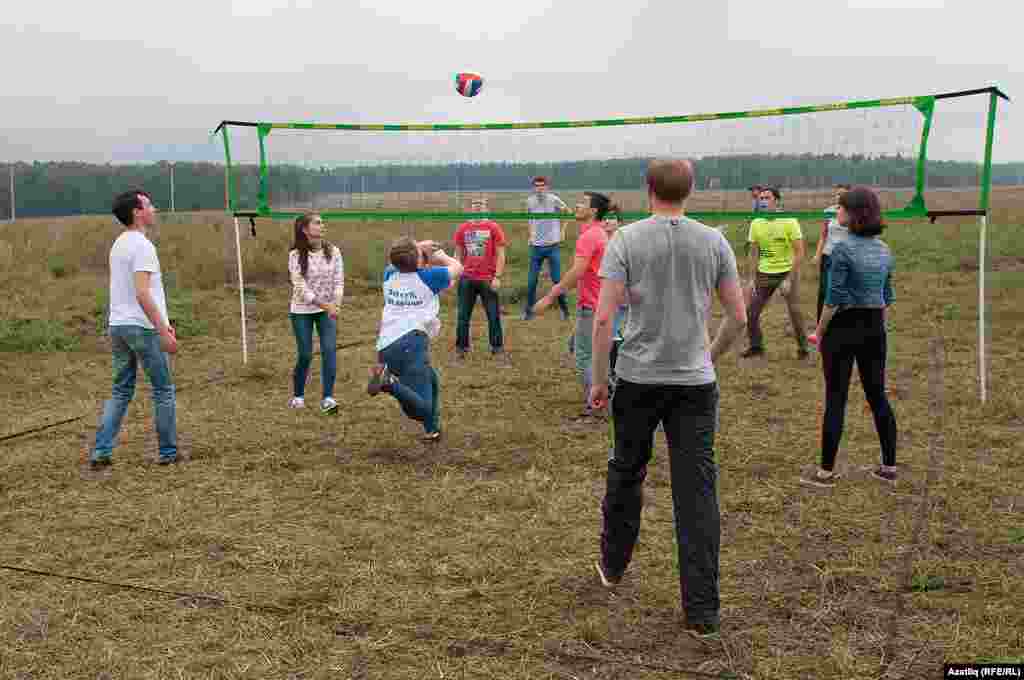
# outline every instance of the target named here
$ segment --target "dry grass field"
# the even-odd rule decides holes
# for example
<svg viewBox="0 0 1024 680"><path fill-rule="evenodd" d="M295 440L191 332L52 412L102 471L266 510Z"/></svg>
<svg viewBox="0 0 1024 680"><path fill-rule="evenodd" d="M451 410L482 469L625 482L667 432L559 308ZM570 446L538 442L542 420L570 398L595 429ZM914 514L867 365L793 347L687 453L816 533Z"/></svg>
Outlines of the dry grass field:
<svg viewBox="0 0 1024 680"><path fill-rule="evenodd" d="M898 259L888 377L899 428L900 483L884 488L859 469L877 461L878 441L855 379L840 460L847 477L831 492L801 487L797 475L817 460L824 385L818 363L798 361L780 302L764 311L767 359L742 361L743 340L718 365L721 390L722 640L704 644L682 635L665 443L659 439L648 480L641 538L623 587L610 594L594 573L609 426L574 424L578 391L565 343L571 325L552 313L528 323L517 320L526 276L525 224L505 224L511 239L504 322L512 366L496 369L487 353L482 309L474 314L474 351L465 365L453 361L455 299L446 298L433 357L442 379L444 442L425 446L393 400L364 393L382 302L377 288L387 242L401 232L450 241L451 223L330 223L327 233L345 255L347 291L339 326L338 417L287 410L294 345L289 325L286 261L290 224L259 222L256 237L243 233L250 362L241 364L238 286L224 285L235 266L231 222L220 214L166 214L156 236L182 348L174 360L180 437L192 455L188 464L158 468L148 386L142 375L108 477L94 478L79 469L110 387L110 358L103 334L107 250L118 230L108 217L21 221L0 227L0 677L16 679L224 678L355 679L896 678L939 678L942 661L1024 660L1024 380L1020 296L1024 294L1024 187L995 192L988 277L989 401L980 405L977 372L977 222L893 223L885 236ZM804 317L813 318L816 275L807 264L801 282ZM953 192L928 196L933 207L955 207L960 198ZM726 229L744 268L742 224ZM319 395L319 359L315 357L309 395ZM803 225L812 250L819 225ZM12 435L68 419L76 420L21 436ZM636 195L620 197L629 209L642 205ZM806 196L806 205L824 205L824 196Z"/></svg>

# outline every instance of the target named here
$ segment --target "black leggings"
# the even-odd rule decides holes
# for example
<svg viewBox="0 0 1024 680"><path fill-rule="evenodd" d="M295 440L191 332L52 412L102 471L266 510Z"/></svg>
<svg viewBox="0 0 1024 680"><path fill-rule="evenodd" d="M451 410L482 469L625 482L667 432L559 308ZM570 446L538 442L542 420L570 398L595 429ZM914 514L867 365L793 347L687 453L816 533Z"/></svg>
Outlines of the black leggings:
<svg viewBox="0 0 1024 680"><path fill-rule="evenodd" d="M894 466L897 431L895 417L885 393L885 369L887 350L887 339L882 309L853 308L839 312L833 318L821 342L821 350L826 388L826 406L822 429L821 468L831 471L834 467L836 456L842 436L847 400L853 365L856 362L867 401L872 411L881 446L883 465Z"/></svg>

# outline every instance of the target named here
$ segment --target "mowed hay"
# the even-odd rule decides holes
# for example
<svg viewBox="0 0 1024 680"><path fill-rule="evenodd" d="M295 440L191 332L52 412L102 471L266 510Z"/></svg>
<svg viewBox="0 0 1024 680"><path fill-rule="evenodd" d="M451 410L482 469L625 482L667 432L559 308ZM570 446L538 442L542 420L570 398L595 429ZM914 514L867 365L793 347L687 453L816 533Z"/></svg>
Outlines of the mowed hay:
<svg viewBox="0 0 1024 680"><path fill-rule="evenodd" d="M448 293L432 358L442 380L443 443L426 447L390 397L368 398L364 385L380 317L379 277L388 242L403 232L450 242L454 224L329 223L328 235L343 251L348 274L339 330L338 417L287 410L295 348L287 316L289 223L258 222L256 239L242 226L250 365L242 368L233 251L234 225L221 214L194 214L166 220L159 233L163 268L192 298L194 313L209 326L207 334L184 338L175 362L180 436L193 462L165 469L150 463L156 444L148 385L142 372L108 478L83 477L77 462L90 445L110 379L110 359L93 317L97 289L106 288L103 253L113 234L99 217L63 220L58 253L78 266L75 274L53 278L31 220L0 230L0 256L8 244L15 266L4 270L0 317L57 319L80 336L74 352L0 354L0 436L83 414L82 420L0 443L0 510L4 565L207 597L179 596L0 570L0 678L683 678L682 669L761 678L934 677L943 660L1020 659L1024 626L1024 475L1018 446L1024 430L1018 300L1023 274L1009 267L989 273L990 401L981 407L977 390L977 272L961 267L962 258L978 255L973 222L893 224L884 236L897 255L896 304L892 312L888 382L900 430L900 484L887 489L859 469L877 462L877 440L855 377L839 461L846 475L838 489L821 492L797 485L800 468L817 463L823 387L819 364L799 362L782 305L770 305L763 314L768 359L741 362L742 339L718 365L722 399L717 452L721 467L723 640L705 645L682 636L666 452L659 438L646 487L644 520L633 564L620 590L606 593L594 573L610 427L572 424L580 395L564 342L571 328L553 310L533 322L519 322L517 303L506 300L505 332L513 366L496 369L487 352L485 315L475 310L472 353L463 365L453 361L455 298ZM994 200L1005 220L990 225L992 258L1019 254L1024 195L996 190ZM504 225L512 242L506 288L526 285L525 222ZM943 412L938 418L929 391L930 349L937 336L944 351ZM805 264L800 297L808 324L813 314L817 275ZM743 268L742 224L727 229ZM320 398L318 357L306 397ZM811 251L819 225L804 224ZM562 271L571 263L571 244L565 244Z"/></svg>

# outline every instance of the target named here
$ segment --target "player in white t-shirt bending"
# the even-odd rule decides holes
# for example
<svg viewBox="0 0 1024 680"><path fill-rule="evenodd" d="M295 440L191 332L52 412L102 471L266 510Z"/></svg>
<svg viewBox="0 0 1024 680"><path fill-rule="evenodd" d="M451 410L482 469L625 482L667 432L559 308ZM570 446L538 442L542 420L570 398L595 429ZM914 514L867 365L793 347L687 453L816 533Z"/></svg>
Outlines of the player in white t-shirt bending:
<svg viewBox="0 0 1024 680"><path fill-rule="evenodd" d="M141 364L152 385L155 422L158 438L158 463L164 465L178 462L175 392L168 355L176 353L178 344L175 332L169 321L160 265L155 246L147 236L147 229L155 225L157 211L148 192L135 190L120 194L113 202L112 212L125 228L112 246L109 257L110 276L109 331L112 349L113 373L112 397L105 404L94 446L89 458L89 469L97 470L109 467L112 461L112 452L126 411L134 395L137 367Z"/></svg>
<svg viewBox="0 0 1024 680"><path fill-rule="evenodd" d="M407 236L394 241L389 251L390 265L385 269L383 286L384 302L379 337L377 342L378 364L371 369L367 391L373 397L383 391L394 396L407 416L423 424L425 441L437 441L442 434L439 420L440 388L437 373L430 364L429 341L440 333L439 294L455 286L463 270L462 264L446 254L432 241L417 242Z"/></svg>

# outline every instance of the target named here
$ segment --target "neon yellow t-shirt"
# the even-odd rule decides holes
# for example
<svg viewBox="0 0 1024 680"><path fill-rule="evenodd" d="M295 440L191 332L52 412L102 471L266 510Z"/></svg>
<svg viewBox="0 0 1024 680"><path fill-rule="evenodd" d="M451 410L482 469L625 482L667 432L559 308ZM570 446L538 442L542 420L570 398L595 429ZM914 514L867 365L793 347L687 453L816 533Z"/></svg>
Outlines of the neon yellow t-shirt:
<svg viewBox="0 0 1024 680"><path fill-rule="evenodd" d="M792 268L794 256L793 242L803 238L799 221L794 218L758 218L751 221L748 237L748 242L757 244L759 251L758 271L767 274L775 274L789 272Z"/></svg>

